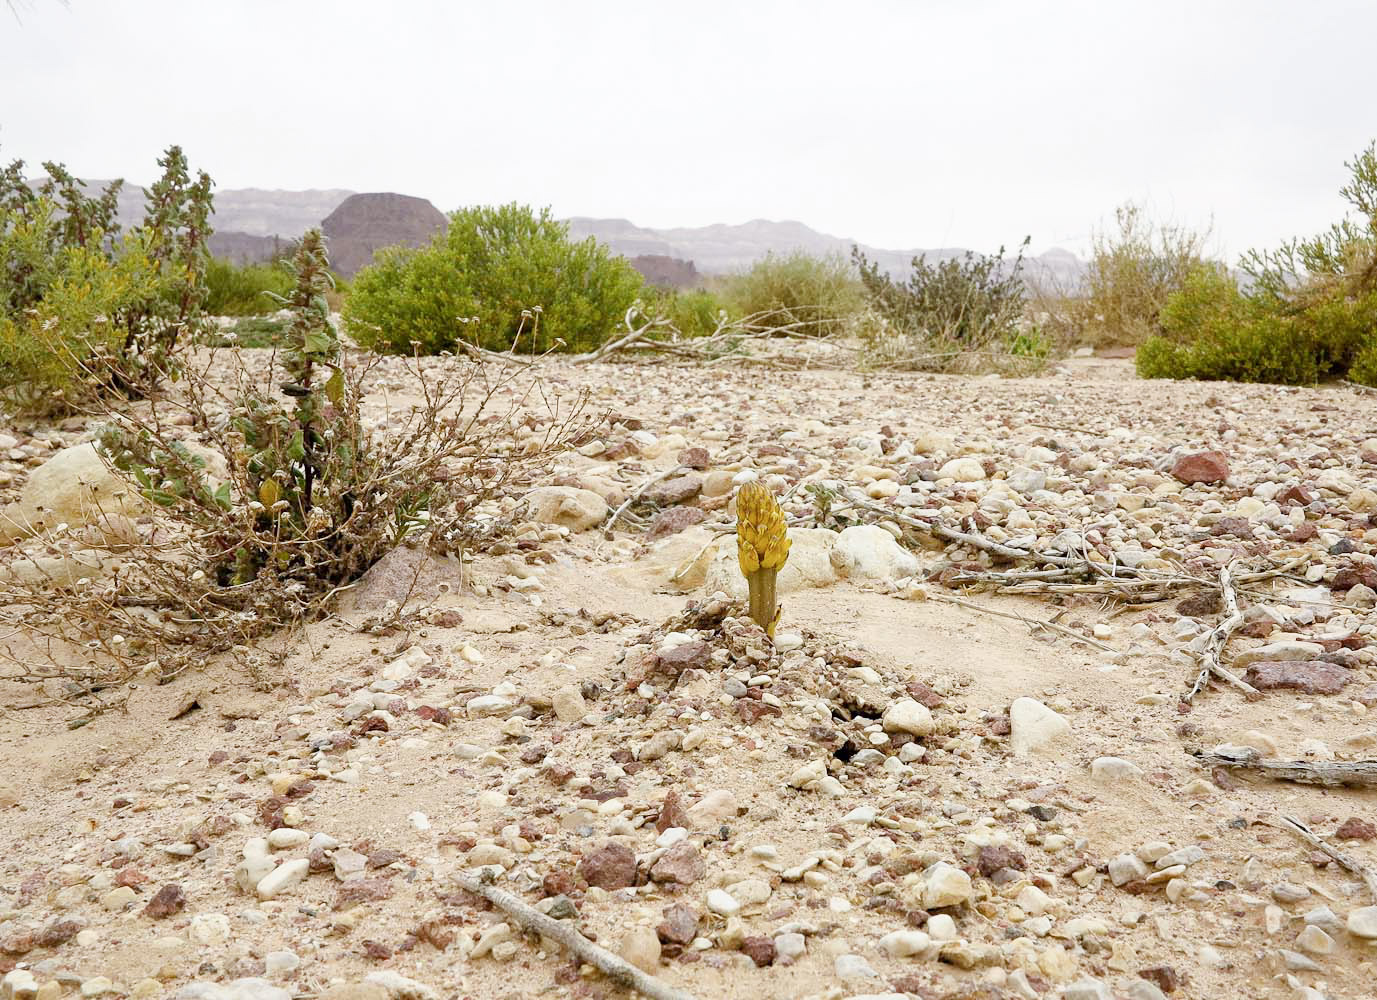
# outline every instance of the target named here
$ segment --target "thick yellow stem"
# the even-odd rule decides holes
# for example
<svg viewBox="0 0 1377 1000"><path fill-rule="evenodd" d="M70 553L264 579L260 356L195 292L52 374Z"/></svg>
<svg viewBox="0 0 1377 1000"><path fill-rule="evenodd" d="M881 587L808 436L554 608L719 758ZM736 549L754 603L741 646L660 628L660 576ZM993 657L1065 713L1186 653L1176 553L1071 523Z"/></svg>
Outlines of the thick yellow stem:
<svg viewBox="0 0 1377 1000"><path fill-rule="evenodd" d="M747 576L749 595L749 612L752 620L766 631L772 639L779 616L776 600L776 589L777 569L762 569Z"/></svg>

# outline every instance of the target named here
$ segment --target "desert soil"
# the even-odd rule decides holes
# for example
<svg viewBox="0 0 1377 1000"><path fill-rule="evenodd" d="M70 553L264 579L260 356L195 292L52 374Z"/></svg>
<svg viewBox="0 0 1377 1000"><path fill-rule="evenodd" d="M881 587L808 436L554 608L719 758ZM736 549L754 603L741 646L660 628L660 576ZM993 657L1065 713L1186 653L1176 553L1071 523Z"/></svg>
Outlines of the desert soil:
<svg viewBox="0 0 1377 1000"><path fill-rule="evenodd" d="M1360 863L1377 868L1377 790L1309 786L1203 767L1188 751L1226 743L1309 763L1375 758L1373 625L1377 403L1356 390L1138 381L1124 360L1078 359L1030 380L551 362L539 371L551 391L588 390L613 419L598 438L548 464L513 539L463 565L406 551L374 570L330 618L278 639L286 659L266 675L229 656L164 686L138 686L125 707L69 731L80 706L22 707L32 692L0 685L0 966L15 996L354 997L622 997L630 994L453 884L453 872L478 872L699 1000L873 997L973 998L1372 997L1377 966L1377 901L1360 879L1276 824L1291 815ZM757 476L775 488L797 528L775 646L716 590L741 594L729 525L734 485ZM943 522L994 540L1088 556L1107 577L1071 593L1008 596L959 578L1032 567L933 539L884 512ZM1289 575L1239 585L1245 624L1228 642L1223 661L1263 690L1253 698L1217 681L1183 705L1199 664L1189 645L1225 617L1207 580L1287 565ZM34 467L85 432L69 425L9 429L2 486L11 500ZM1159 568L1178 582L1125 602L1109 598L1117 563ZM672 470L609 532L601 525L642 484ZM367 627L407 590L414 566L423 570L399 621ZM1189 484L1190 472L1224 461L1227 479ZM846 489L880 508L861 529ZM841 491L819 520L811 482Z"/></svg>

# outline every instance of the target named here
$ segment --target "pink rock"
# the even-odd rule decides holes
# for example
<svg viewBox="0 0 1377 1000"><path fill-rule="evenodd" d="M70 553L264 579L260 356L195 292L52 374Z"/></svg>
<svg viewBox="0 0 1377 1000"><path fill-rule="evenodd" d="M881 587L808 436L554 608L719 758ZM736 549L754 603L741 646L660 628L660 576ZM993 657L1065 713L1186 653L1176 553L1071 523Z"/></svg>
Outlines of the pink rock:
<svg viewBox="0 0 1377 1000"><path fill-rule="evenodd" d="M1221 451L1211 450L1184 455L1176 459L1171 470L1173 477L1185 484L1194 484L1198 483L1211 484L1223 483L1231 473L1227 458Z"/></svg>

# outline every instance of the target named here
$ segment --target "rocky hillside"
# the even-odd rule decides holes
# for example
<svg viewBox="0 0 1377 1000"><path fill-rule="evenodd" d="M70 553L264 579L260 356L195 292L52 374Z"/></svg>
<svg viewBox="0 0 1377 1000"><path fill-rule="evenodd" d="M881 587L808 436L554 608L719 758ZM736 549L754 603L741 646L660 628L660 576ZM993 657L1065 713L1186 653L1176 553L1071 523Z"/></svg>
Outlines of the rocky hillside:
<svg viewBox="0 0 1377 1000"><path fill-rule="evenodd" d="M659 255L692 260L699 270L712 275L742 270L768 253L787 253L800 250L815 255L838 254L849 258L853 244L885 270L896 275L908 272L913 258L920 255L936 261L959 257L966 250L953 248L889 250L858 243L852 239L821 233L798 221L774 221L759 219L737 225L718 224L693 228L652 229L638 226L625 219L601 219L577 217L570 220L571 234L577 238L594 237L608 244L613 250L626 256ZM1068 251L1057 248L1029 260L1029 271L1046 273L1068 284L1077 280L1083 269L1083 263Z"/></svg>
<svg viewBox="0 0 1377 1000"><path fill-rule="evenodd" d="M332 266L341 275L350 279L372 260L375 251L388 246L421 246L446 226L446 217L427 200L394 193L352 194L321 222L322 230L329 243Z"/></svg>
<svg viewBox="0 0 1377 1000"><path fill-rule="evenodd" d="M571 235L577 239L593 236L627 258L654 257L688 261L702 274L722 274L742 269L769 253L785 253L800 250L817 255L838 253L848 257L855 240L822 233L798 221L753 220L745 223L659 229L639 226L626 219L574 217L569 220ZM262 257L252 257L253 243L238 236L296 238L309 227L317 225L356 193L343 189L290 190L216 189L214 224L223 241L213 252L236 259L266 259L272 250L267 243L257 244ZM418 212L431 219L441 214L423 199L394 194L402 216L390 219L378 203L369 217L379 232L364 236L353 222L350 239L360 239L374 249L388 244L388 233L398 231L415 236L426 223ZM862 252L892 274L906 274L915 255L932 260L950 259L965 252L962 248L888 249L859 244ZM1065 285L1077 282L1085 264L1067 250L1055 248L1028 260L1029 274L1044 274ZM128 182L120 198L120 221L125 227L141 220L144 209L142 187ZM365 254L348 249L354 272L371 258L372 249ZM109 181L89 181L93 193ZM678 273L671 283L684 281L684 273ZM428 205L433 216L415 205ZM338 248L332 248L332 258L339 260ZM659 271L647 277L658 282Z"/></svg>

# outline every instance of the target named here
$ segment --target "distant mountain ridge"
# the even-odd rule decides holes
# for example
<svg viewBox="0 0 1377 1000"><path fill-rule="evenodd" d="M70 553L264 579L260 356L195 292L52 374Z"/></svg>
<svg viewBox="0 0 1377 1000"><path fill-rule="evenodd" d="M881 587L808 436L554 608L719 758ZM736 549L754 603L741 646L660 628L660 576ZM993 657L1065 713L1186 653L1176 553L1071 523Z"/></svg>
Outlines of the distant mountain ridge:
<svg viewBox="0 0 1377 1000"><path fill-rule="evenodd" d="M802 222L756 219L743 223L657 229L639 226L623 218L572 217L568 220L571 234L576 240L592 236L627 258L651 257L670 258L690 263L699 274L712 275L741 271L769 253L782 254L800 250L815 255L838 253L849 258L853 244L884 270L896 276L908 274L913 257L922 256L935 262L960 256L967 251L957 248L915 249L900 250L879 248L814 230ZM250 188L216 190L214 224L218 235L211 250L221 256L250 260L255 252L269 254L274 238L293 239L312 226L316 226L356 192L344 189L278 190ZM1031 276L1045 275L1069 287L1083 275L1084 263L1067 250L1055 248L1025 260ZM119 219L125 227L141 221L144 212L142 187L126 182L119 199ZM108 181L88 181L88 192L97 193Z"/></svg>

